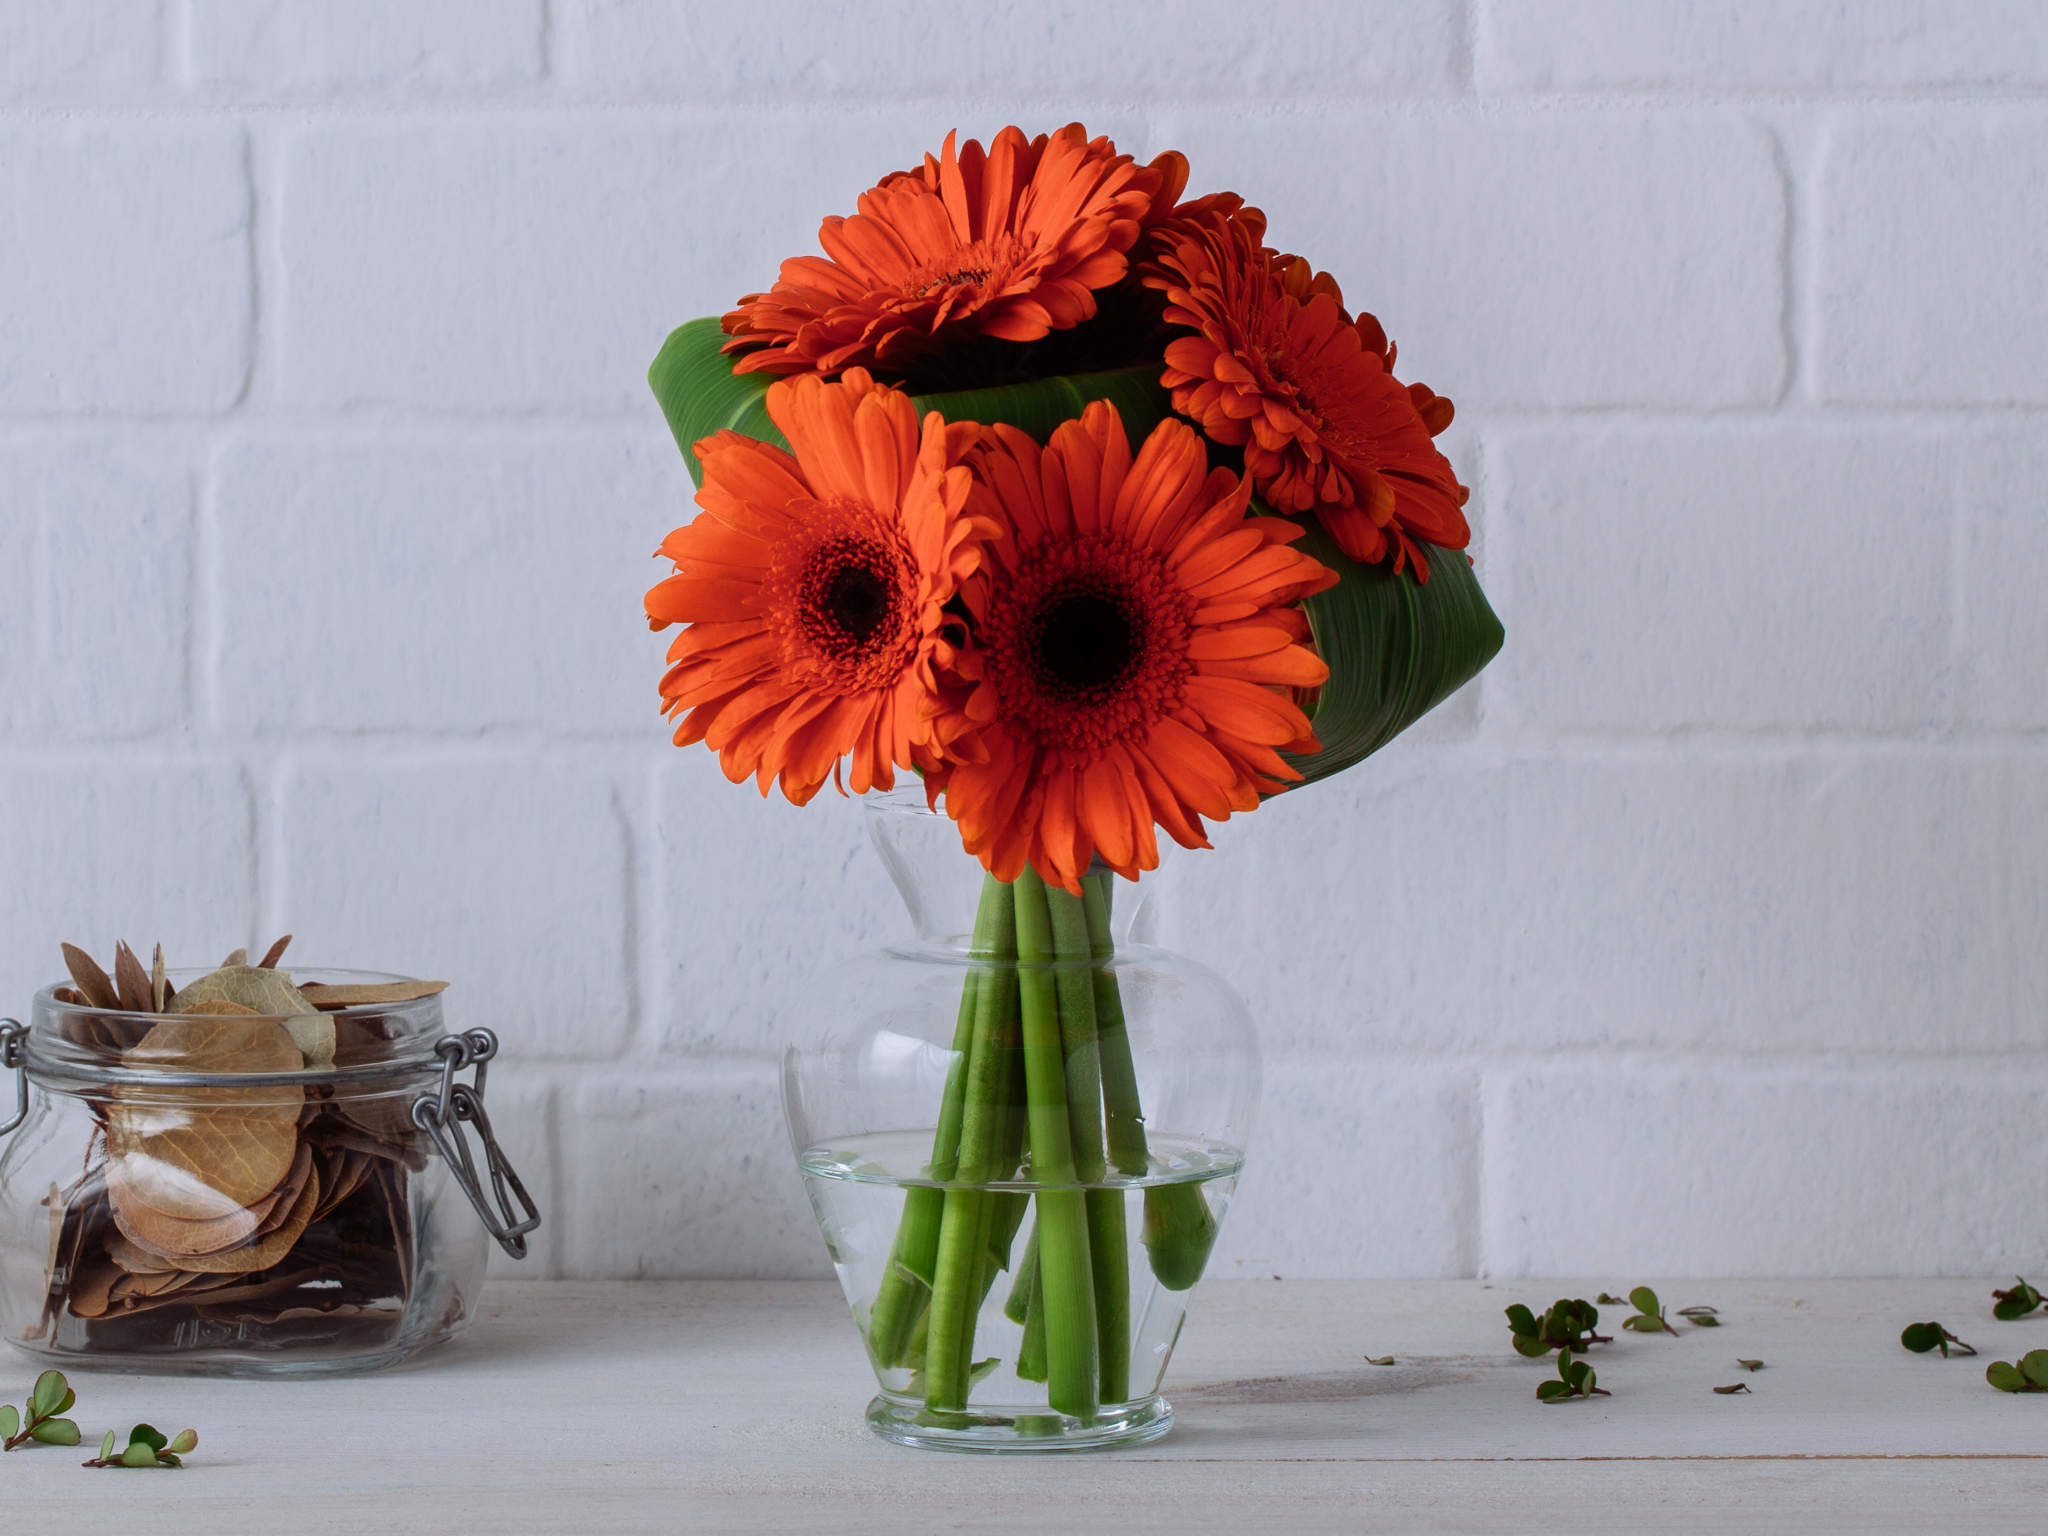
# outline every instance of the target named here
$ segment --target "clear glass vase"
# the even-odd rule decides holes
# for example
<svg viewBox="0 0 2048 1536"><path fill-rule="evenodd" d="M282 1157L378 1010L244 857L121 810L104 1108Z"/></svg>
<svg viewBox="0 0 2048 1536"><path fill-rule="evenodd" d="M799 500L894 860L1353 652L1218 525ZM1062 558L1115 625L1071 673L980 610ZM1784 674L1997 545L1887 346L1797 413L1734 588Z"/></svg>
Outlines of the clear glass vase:
<svg viewBox="0 0 2048 1536"><path fill-rule="evenodd" d="M990 880L960 846L956 829L913 789L867 797L869 832L910 908L918 937L821 976L792 1011L784 1070L785 1114L808 1192L881 1389L867 1411L874 1432L907 1445L985 1451L1041 1451L1149 1441L1171 1427L1161 1382L1240 1172L1260 1082L1250 1017L1232 988L1201 964L1130 939L1147 890L1097 868L1076 897L1025 872L1011 885Z"/></svg>

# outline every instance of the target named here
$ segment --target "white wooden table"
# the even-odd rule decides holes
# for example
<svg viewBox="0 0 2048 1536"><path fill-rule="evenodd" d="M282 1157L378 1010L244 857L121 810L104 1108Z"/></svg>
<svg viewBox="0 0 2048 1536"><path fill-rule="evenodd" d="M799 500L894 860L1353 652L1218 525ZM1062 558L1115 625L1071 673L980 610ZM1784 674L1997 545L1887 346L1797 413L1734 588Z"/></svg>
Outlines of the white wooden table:
<svg viewBox="0 0 2048 1536"><path fill-rule="evenodd" d="M1542 1406L1533 1391L1554 1366L1513 1355L1501 1307L1618 1287L1606 1282L1216 1282L1199 1292L1168 1385L1178 1424L1164 1441L1127 1451L1003 1460L911 1451L875 1441L861 1421L873 1383L835 1288L809 1283L496 1284L468 1338L411 1369L374 1377L283 1384L72 1371L87 1436L139 1420L200 1430L202 1446L184 1471L86 1471L70 1449L26 1448L0 1458L0 1514L8 1531L295 1536L332 1532L1025 1532L1691 1531L1736 1532L2048 1532L2048 1396L2007 1396L1984 1384L1983 1364L2048 1344L2048 1319L1991 1321L1989 1281L1655 1282L1668 1305L1716 1304L1726 1326L1669 1337L1622 1334L1592 1354L1611 1399ZM1984 1351L1976 1360L1910 1356L1896 1342L1903 1324L1937 1318ZM0 1351L0 1389L18 1401L37 1366ZM1740 1379L1751 1393L1717 1397L1710 1388ZM1768 1362L1752 1376L1736 1357Z"/></svg>

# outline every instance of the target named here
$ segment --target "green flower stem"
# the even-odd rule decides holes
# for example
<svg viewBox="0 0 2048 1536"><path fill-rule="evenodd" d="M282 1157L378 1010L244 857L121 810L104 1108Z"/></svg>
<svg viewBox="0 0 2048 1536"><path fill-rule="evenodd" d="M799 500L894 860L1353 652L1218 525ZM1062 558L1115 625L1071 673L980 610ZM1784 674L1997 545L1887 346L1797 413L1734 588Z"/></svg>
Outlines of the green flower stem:
<svg viewBox="0 0 2048 1536"><path fill-rule="evenodd" d="M1095 1297L1101 1401L1118 1403L1129 1397L1129 1310L1128 1255L1122 1192L1098 1188L1106 1178L1102 1083L1092 965L1092 938L1084 900L1056 887L1046 888L1057 965L1056 978L1063 1046L1066 1054L1066 1082L1076 1178L1084 1186Z"/></svg>
<svg viewBox="0 0 2048 1536"><path fill-rule="evenodd" d="M912 1332L929 1301L942 1225L944 1190L929 1185L908 1189L891 1263L871 1310L867 1341L876 1362L885 1368L904 1364ZM971 968L966 975L952 1048L952 1062L943 1096L928 1176L943 1183L956 1172L971 1040L976 1013L976 995L981 973ZM974 927L973 953L980 957L1013 947L1014 913L1008 889L990 876L984 882Z"/></svg>
<svg viewBox="0 0 2048 1536"><path fill-rule="evenodd" d="M1109 1157L1119 1173L1140 1178L1151 1170L1142 1111L1119 986L1112 968L1102 963L1093 975ZM1198 1183L1186 1182L1146 1187L1143 1234L1153 1273L1170 1290L1187 1290L1200 1278L1218 1231L1214 1215ZM1098 961L1107 961L1115 953L1110 925L1110 873L1103 871L1084 878L1084 900L1093 953Z"/></svg>
<svg viewBox="0 0 2048 1536"><path fill-rule="evenodd" d="M1038 1275L1038 1235L1035 1224L1014 1274L1011 1289L1004 1308L1005 1314L1012 1322L1022 1325L1027 1321L1030 1299Z"/></svg>
<svg viewBox="0 0 2048 1536"><path fill-rule="evenodd" d="M990 942L975 949L991 962L974 987L974 1021L963 1084L955 1184L945 1189L934 1270L925 1369L927 1407L935 1411L965 1410L976 1318L986 1287L983 1270L990 1239L993 1195L978 1187L1009 1173L1000 1165L1011 1125L1011 1058L1017 1015L1017 986L1016 957L1015 903L1001 899L990 925Z"/></svg>
<svg viewBox="0 0 2048 1536"><path fill-rule="evenodd" d="M1016 1365L1016 1373L1020 1379L1043 1383L1047 1380L1047 1359L1045 1335L1045 1310L1042 1277L1034 1261L1031 1266L1031 1283L1027 1293L1022 1337Z"/></svg>
<svg viewBox="0 0 2048 1536"><path fill-rule="evenodd" d="M1097 1325L1085 1197L1076 1179L1054 960L1052 925L1044 881L1028 866L1015 881L1022 1040L1029 1119L1029 1140L1036 1193L1040 1275L1044 1294L1049 1403L1055 1410L1084 1420L1093 1418L1100 1406Z"/></svg>

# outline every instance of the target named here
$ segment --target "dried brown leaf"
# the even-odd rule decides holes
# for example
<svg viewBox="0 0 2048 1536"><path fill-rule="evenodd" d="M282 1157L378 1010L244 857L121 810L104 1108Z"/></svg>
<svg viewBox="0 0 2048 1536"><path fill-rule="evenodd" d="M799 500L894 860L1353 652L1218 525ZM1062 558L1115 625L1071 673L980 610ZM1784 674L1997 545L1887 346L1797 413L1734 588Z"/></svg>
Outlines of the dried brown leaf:
<svg viewBox="0 0 2048 1536"><path fill-rule="evenodd" d="M114 977L121 1007L127 1012L154 1012L150 979L131 948L124 942L116 942Z"/></svg>
<svg viewBox="0 0 2048 1536"><path fill-rule="evenodd" d="M293 935L287 933L276 940L257 963L257 968L269 970L277 967L292 939Z"/></svg>
<svg viewBox="0 0 2048 1536"><path fill-rule="evenodd" d="M53 997L57 1002L74 1006L87 1006L87 1002L83 994L74 987L60 986L53 989Z"/></svg>
<svg viewBox="0 0 2048 1536"><path fill-rule="evenodd" d="M274 1088L200 1088L139 1090L119 1087L107 1111L109 1195L122 1207L146 1206L169 1217L198 1222L228 1217L274 1190L290 1170L297 1148L303 1091L293 1089L287 1098ZM179 1070L227 1075L298 1071L302 1058L281 1026L267 1019L186 1014L158 1023L124 1059L126 1065L160 1066L173 1061Z"/></svg>
<svg viewBox="0 0 2048 1536"><path fill-rule="evenodd" d="M160 943L154 947L151 977L153 1012L162 1013L167 1011L174 992L169 981L163 950Z"/></svg>
<svg viewBox="0 0 2048 1536"><path fill-rule="evenodd" d="M90 955L75 945L65 943L61 947L66 966L77 988L91 1007L117 1010L121 1007L118 992L112 980Z"/></svg>
<svg viewBox="0 0 2048 1536"><path fill-rule="evenodd" d="M249 956L246 947L238 947L230 953L222 963L221 969L240 968L247 968L249 964Z"/></svg>
<svg viewBox="0 0 2048 1536"><path fill-rule="evenodd" d="M213 1273L249 1273L273 1267L288 1255L308 1225L319 1196L318 1175L309 1175L285 1220L270 1233L249 1246L225 1253L193 1256L182 1262L182 1267Z"/></svg>
<svg viewBox="0 0 2048 1536"><path fill-rule="evenodd" d="M437 995L446 990L449 985L447 981L408 980L396 982L358 985L307 983L300 989L310 1003L323 1010L367 1005L403 1003Z"/></svg>

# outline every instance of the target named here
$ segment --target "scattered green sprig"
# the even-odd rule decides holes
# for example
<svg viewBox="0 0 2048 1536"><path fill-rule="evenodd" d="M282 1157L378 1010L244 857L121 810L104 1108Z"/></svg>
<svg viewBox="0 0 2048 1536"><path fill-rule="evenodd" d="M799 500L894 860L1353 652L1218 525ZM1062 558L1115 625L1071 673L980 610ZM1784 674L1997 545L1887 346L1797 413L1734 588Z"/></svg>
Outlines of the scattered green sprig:
<svg viewBox="0 0 2048 1536"><path fill-rule="evenodd" d="M1939 1349L1944 1358L1952 1355L1975 1355L1977 1351L1938 1323L1931 1321L1909 1325L1901 1332L1900 1343L1909 1351L1923 1354Z"/></svg>
<svg viewBox="0 0 2048 1536"><path fill-rule="evenodd" d="M1545 1403L1554 1403L1576 1398L1612 1395L1596 1385L1597 1376L1592 1366L1586 1362L1573 1360L1569 1350L1560 1350L1558 1357L1558 1379L1540 1382L1536 1390L1537 1399Z"/></svg>
<svg viewBox="0 0 2048 1536"><path fill-rule="evenodd" d="M1986 1380L1996 1389L2011 1393L2048 1391L2048 1348L2027 1352L2018 1362L1994 1361L1986 1367Z"/></svg>
<svg viewBox="0 0 2048 1536"><path fill-rule="evenodd" d="M77 1445L81 1439L76 1422L59 1416L73 1406L77 1398L62 1372L49 1369L39 1376L20 1410L9 1404L0 1407L0 1447L9 1452L30 1441L55 1445Z"/></svg>
<svg viewBox="0 0 2048 1536"><path fill-rule="evenodd" d="M182 1456L196 1448L198 1441L196 1432L188 1428L168 1438L149 1424L138 1424L131 1431L127 1445L117 1453L115 1449L117 1437L114 1431L108 1430L101 1441L98 1457L81 1464L88 1467L112 1467L133 1468L162 1466L175 1468L182 1467Z"/></svg>
<svg viewBox="0 0 2048 1536"><path fill-rule="evenodd" d="M1707 1328L1720 1326L1717 1309L1711 1306L1695 1305L1678 1309L1677 1315L1686 1319L1696 1327Z"/></svg>
<svg viewBox="0 0 2048 1536"><path fill-rule="evenodd" d="M1654 1290L1644 1285L1630 1290L1628 1301L1637 1309L1636 1314L1624 1319L1622 1327L1627 1330L1648 1333L1677 1333L1676 1329L1671 1325Z"/></svg>
<svg viewBox="0 0 2048 1536"><path fill-rule="evenodd" d="M1597 1335L1598 1309L1582 1299L1558 1299L1538 1318L1528 1306L1517 1303L1504 1309L1511 1328L1513 1348L1526 1358L1541 1358L1554 1349L1569 1353L1586 1351L1591 1344L1611 1342L1611 1337Z"/></svg>
<svg viewBox="0 0 2048 1536"><path fill-rule="evenodd" d="M1596 1297L1597 1303L1601 1305L1622 1305L1626 1304L1625 1298L1602 1291Z"/></svg>
<svg viewBox="0 0 2048 1536"><path fill-rule="evenodd" d="M1729 1395L1750 1393L1750 1389L1747 1383L1739 1381L1728 1385L1717 1386L1711 1389L1716 1395Z"/></svg>
<svg viewBox="0 0 2048 1536"><path fill-rule="evenodd" d="M1994 1317L1999 1320L2014 1320L2028 1315L2043 1305L2043 1296L2022 1277L2016 1277L2015 1285L2011 1289L1994 1290Z"/></svg>

